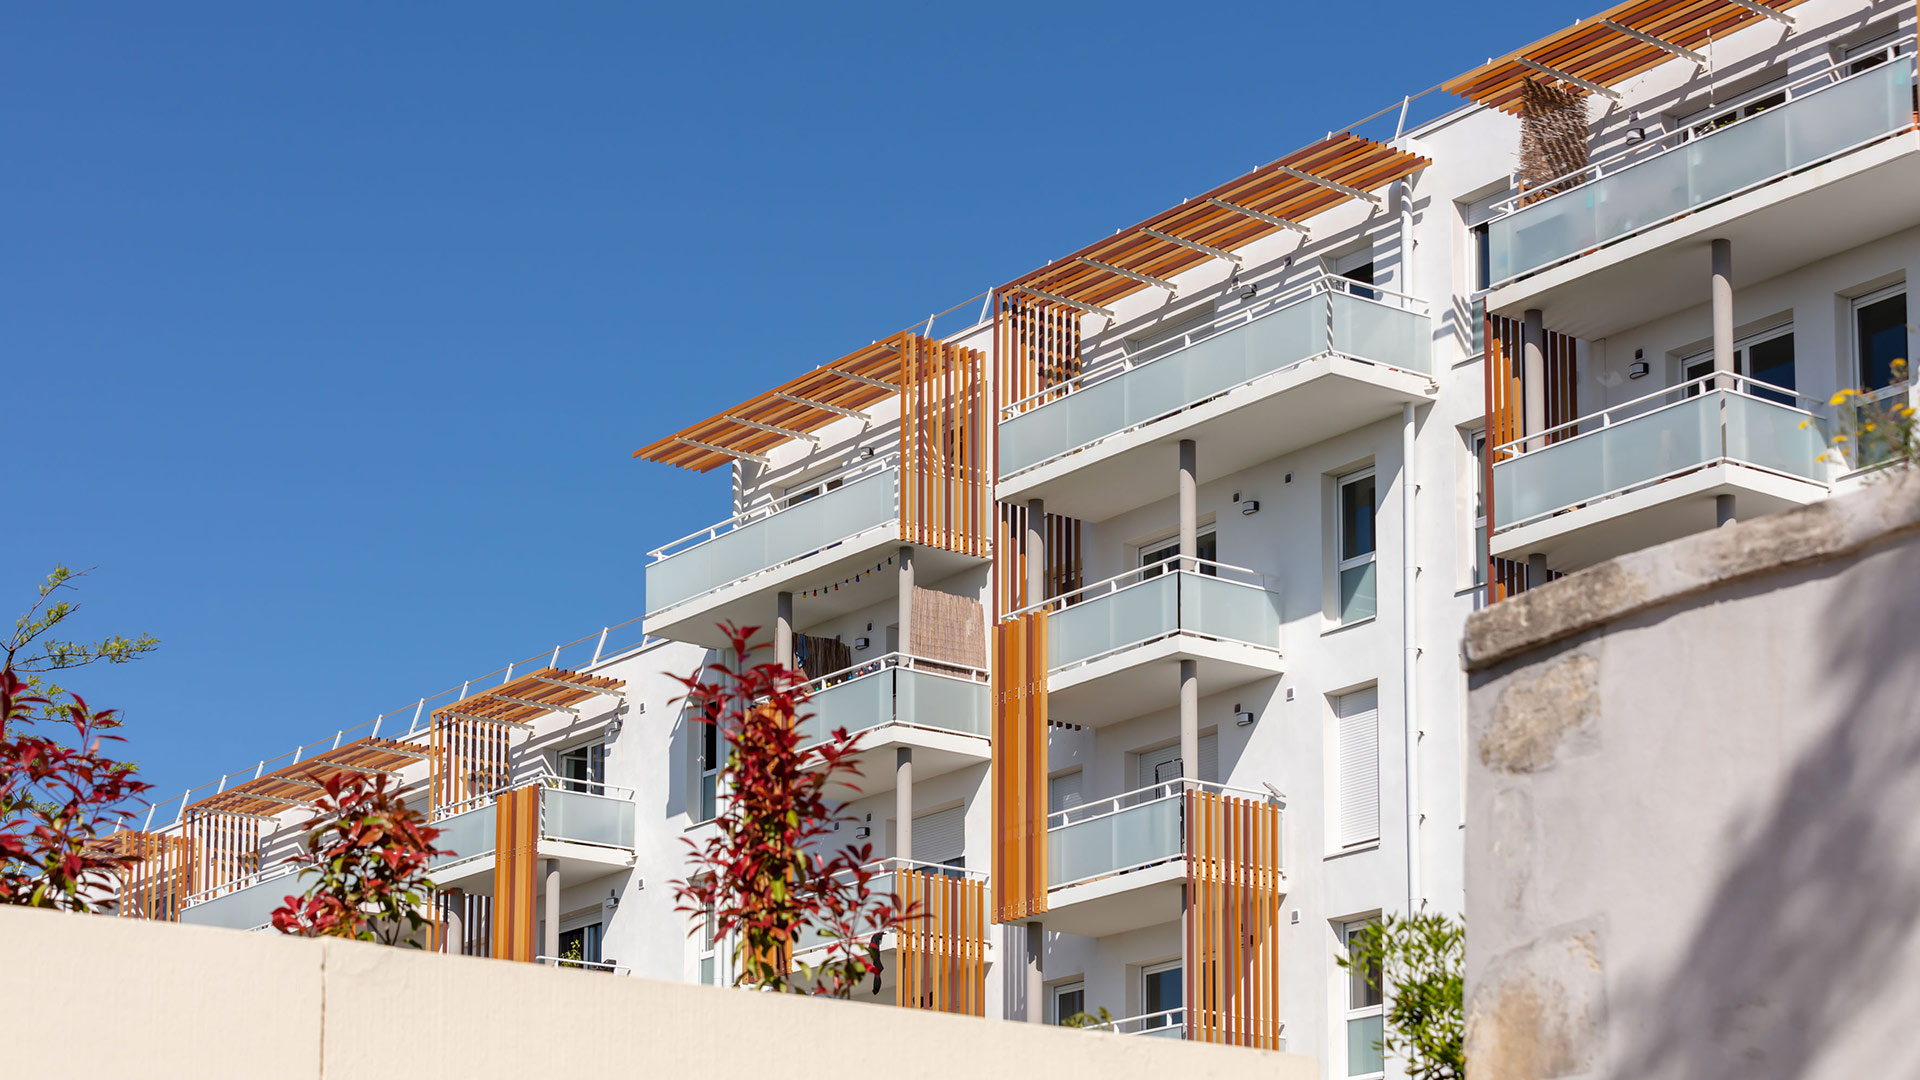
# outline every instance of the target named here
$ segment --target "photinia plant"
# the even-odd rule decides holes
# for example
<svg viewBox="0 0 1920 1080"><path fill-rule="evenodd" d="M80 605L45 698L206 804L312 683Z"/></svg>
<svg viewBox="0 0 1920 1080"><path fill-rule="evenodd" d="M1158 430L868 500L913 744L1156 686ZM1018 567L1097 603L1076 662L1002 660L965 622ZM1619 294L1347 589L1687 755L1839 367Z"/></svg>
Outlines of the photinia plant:
<svg viewBox="0 0 1920 1080"><path fill-rule="evenodd" d="M433 897L434 885L426 875L431 858L454 853L435 848L433 842L443 830L429 825L423 813L407 808L397 792L388 791L389 776L380 773L370 782L361 775L329 777L325 796L314 802L315 815L304 827L313 829L304 853L295 860L305 865L299 875L316 878L303 896L285 896L283 906L272 912L272 927L284 934L309 937L336 937L421 948L418 932L428 921L421 913Z"/></svg>
<svg viewBox="0 0 1920 1080"><path fill-rule="evenodd" d="M872 892L871 845L836 847L831 842L839 823L852 821L843 804L830 804L825 793L836 779L852 788L858 737L839 727L818 745L803 750L799 710L806 700L804 673L773 663L752 663L754 627L720 626L730 643L721 660L685 677L687 712L695 722L716 725L729 753L719 773L722 796L712 834L702 842L687 840L696 872L673 884L680 911L694 915L693 934L706 930L734 942L735 985L847 998L865 978L879 976L878 939L917 915L901 908L896 895ZM822 960L795 962L796 939L803 926L823 938Z"/></svg>
<svg viewBox="0 0 1920 1080"><path fill-rule="evenodd" d="M0 669L0 903L88 912L102 908L114 898L114 874L134 860L105 850L102 845L111 833L123 827L135 811L127 804L152 787L136 779L132 767L100 753L102 742L122 740L101 730L118 726L114 710L92 711L77 693L66 704L56 704L33 692L10 664ZM38 723L55 723L72 728L72 743L28 731Z"/></svg>

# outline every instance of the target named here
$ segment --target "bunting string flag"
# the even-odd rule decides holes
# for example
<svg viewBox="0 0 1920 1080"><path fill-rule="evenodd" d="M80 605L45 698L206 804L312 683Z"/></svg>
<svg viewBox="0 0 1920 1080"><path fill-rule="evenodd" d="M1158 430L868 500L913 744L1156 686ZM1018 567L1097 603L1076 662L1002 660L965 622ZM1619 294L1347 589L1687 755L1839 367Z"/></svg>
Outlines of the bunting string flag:
<svg viewBox="0 0 1920 1080"><path fill-rule="evenodd" d="M839 591L842 587L858 583L881 572L887 568L895 564L897 556L889 556L883 561L876 564L873 568L861 571L835 582L808 589L798 590L797 595L808 597L817 597Z"/></svg>

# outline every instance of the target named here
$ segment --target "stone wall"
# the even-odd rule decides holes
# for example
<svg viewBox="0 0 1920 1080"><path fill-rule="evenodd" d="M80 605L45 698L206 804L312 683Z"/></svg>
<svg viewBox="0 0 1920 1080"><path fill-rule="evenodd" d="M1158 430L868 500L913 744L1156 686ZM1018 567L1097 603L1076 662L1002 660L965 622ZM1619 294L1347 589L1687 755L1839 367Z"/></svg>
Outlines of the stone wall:
<svg viewBox="0 0 1920 1080"><path fill-rule="evenodd" d="M1920 1070L1911 1019L1920 1009L1920 613L1920 478L1872 483L1861 493L1704 533L1603 564L1489 608L1469 621L1465 649L1470 676L1467 827L1468 1051L1473 1080L1564 1077L1685 1078L1692 1080L1913 1075Z"/></svg>

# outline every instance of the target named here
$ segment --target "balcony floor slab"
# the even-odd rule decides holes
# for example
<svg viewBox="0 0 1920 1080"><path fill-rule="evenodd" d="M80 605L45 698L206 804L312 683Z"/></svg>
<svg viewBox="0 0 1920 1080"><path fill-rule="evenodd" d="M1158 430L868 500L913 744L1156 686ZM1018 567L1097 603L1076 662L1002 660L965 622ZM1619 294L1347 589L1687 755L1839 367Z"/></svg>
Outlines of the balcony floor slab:
<svg viewBox="0 0 1920 1080"><path fill-rule="evenodd" d="M1180 918L1180 896L1186 880L1186 860L1184 858L1049 891L1048 911L1041 917L1046 930L1090 937L1100 937L1136 930Z"/></svg>
<svg viewBox="0 0 1920 1080"><path fill-rule="evenodd" d="M999 482L995 493L1003 502L1045 498L1049 512L1096 522L1177 494L1178 443L1189 438L1198 442L1198 480L1203 483L1399 414L1403 403L1430 403L1438 391L1428 376L1338 356L1322 355L1276 371L1191 408L1103 440Z"/></svg>
<svg viewBox="0 0 1920 1080"><path fill-rule="evenodd" d="M990 740L982 736L895 723L868 729L860 741L862 748L852 758L860 770L856 791L846 783L828 784L827 794L830 799L844 801L892 791L896 788L897 751L904 748L913 750L913 778L918 783L974 765L983 765L991 761Z"/></svg>
<svg viewBox="0 0 1920 1080"><path fill-rule="evenodd" d="M1485 299L1488 311L1519 319L1527 309L1541 309L1546 328L1589 340L1606 337L1710 300L1710 240L1730 240L1738 289L1920 224L1920 133L1907 131L1597 249L1492 290Z"/></svg>
<svg viewBox="0 0 1920 1080"><path fill-rule="evenodd" d="M1209 696L1284 673L1283 657L1273 649L1179 633L1140 646L1124 649L1051 675L1048 682L1048 719L1092 729L1179 706L1179 661L1195 659L1201 696Z"/></svg>
<svg viewBox="0 0 1920 1080"><path fill-rule="evenodd" d="M632 869L636 855L629 850L542 838L537 847L537 859L558 859L562 888L568 888ZM429 875L440 890L458 888L475 895L492 895L497 856L489 850L476 858L464 859ZM536 866L536 881L541 872Z"/></svg>
<svg viewBox="0 0 1920 1080"><path fill-rule="evenodd" d="M1551 570L1571 572L1610 558L1716 527L1716 495L1734 495L1737 518L1757 517L1814 502L1829 496L1828 485L1789 477L1737 463L1721 462L1617 496L1601 499L1532 523L1496 532L1489 540L1492 555L1522 561L1534 554L1544 554Z"/></svg>

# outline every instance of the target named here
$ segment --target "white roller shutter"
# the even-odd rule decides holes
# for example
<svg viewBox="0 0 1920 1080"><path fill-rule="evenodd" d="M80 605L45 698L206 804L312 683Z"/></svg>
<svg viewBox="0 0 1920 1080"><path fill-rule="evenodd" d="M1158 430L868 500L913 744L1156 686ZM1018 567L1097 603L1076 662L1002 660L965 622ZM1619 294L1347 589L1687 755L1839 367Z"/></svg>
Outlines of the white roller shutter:
<svg viewBox="0 0 1920 1080"><path fill-rule="evenodd" d="M1180 745L1175 743L1168 746L1140 753L1137 757L1136 788L1142 788L1179 779L1182 773L1180 758ZM1198 779L1208 782L1218 782L1218 734L1210 733L1201 736L1199 740Z"/></svg>
<svg viewBox="0 0 1920 1080"><path fill-rule="evenodd" d="M1054 813L1080 806L1084 801L1083 782L1084 770L1077 769L1050 777L1048 792L1049 812Z"/></svg>
<svg viewBox="0 0 1920 1080"><path fill-rule="evenodd" d="M961 859L964 854L964 806L957 806L949 809L915 817L913 821L913 860L917 862L942 864Z"/></svg>
<svg viewBox="0 0 1920 1080"><path fill-rule="evenodd" d="M1344 847L1378 840L1380 836L1379 813L1380 808L1378 687L1345 695L1336 699L1338 767L1338 814L1339 844Z"/></svg>

